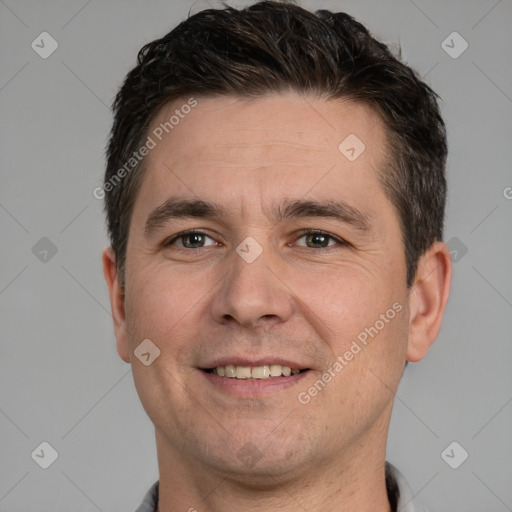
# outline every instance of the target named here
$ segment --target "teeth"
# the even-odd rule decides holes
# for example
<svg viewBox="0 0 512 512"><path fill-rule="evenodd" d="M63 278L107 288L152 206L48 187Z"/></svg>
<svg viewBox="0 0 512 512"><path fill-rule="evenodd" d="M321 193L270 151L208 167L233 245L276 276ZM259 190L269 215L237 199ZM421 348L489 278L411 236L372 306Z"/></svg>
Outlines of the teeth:
<svg viewBox="0 0 512 512"><path fill-rule="evenodd" d="M234 378L236 378L237 374L236 373L236 367L232 365L227 365L223 368L225 369L225 377Z"/></svg>
<svg viewBox="0 0 512 512"><path fill-rule="evenodd" d="M260 366L258 367L253 367L251 371L251 377L255 379L266 379L270 377L270 373L269 366Z"/></svg>
<svg viewBox="0 0 512 512"><path fill-rule="evenodd" d="M251 378L251 367L236 366L236 378L239 379L246 379Z"/></svg>
<svg viewBox="0 0 512 512"><path fill-rule="evenodd" d="M253 367L228 365L216 367L213 371L214 374L230 378L245 379L267 379L273 377L285 376L286 377L300 373L299 369L292 370L290 367L273 364L272 365L268 365Z"/></svg>
<svg viewBox="0 0 512 512"><path fill-rule="evenodd" d="M281 376L282 372L282 366L280 365L271 365L269 368L271 377Z"/></svg>

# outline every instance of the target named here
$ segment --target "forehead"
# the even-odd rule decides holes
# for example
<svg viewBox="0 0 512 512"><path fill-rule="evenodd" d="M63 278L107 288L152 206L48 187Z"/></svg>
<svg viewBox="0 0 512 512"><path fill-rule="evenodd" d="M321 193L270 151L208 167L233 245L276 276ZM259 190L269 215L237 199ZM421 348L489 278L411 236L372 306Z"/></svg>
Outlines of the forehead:
<svg viewBox="0 0 512 512"><path fill-rule="evenodd" d="M207 159L209 166L219 163L224 166L231 161L238 166L251 166L251 157L258 158L258 164L276 165L282 162L289 164L299 163L316 165L319 157L341 157L339 145L350 135L358 137L372 156L384 149L384 126L379 116L370 106L345 99L328 100L291 93L273 94L251 99L226 96L199 98L193 99L196 104L192 109L187 106L191 103L189 97L174 101L161 109L152 123L149 132L159 147L149 155L149 161L164 153L168 163L185 164ZM243 160L236 159L241 155L245 156Z"/></svg>
<svg viewBox="0 0 512 512"><path fill-rule="evenodd" d="M391 207L384 194L378 175L385 159L386 145L384 124L372 107L346 100L328 100L291 93L249 99L224 96L201 98L184 98L164 106L152 122L147 134L153 145L146 158L144 176L136 198L133 216L140 226L155 209L164 204L170 197L201 200L223 205L222 209L231 220L246 221L268 213L284 200L309 199L326 202L340 201L358 208L369 217L395 222L389 211Z"/></svg>

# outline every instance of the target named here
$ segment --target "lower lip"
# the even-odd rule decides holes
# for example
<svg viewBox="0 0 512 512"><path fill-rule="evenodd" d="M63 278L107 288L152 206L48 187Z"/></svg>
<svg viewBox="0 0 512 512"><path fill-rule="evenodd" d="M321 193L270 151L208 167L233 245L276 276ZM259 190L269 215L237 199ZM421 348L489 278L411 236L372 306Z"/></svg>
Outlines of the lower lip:
<svg viewBox="0 0 512 512"><path fill-rule="evenodd" d="M240 379L223 377L216 374L200 371L210 384L221 390L231 394L243 397L251 397L267 395L287 389L302 381L310 372L309 370L294 375L268 378L269 379Z"/></svg>

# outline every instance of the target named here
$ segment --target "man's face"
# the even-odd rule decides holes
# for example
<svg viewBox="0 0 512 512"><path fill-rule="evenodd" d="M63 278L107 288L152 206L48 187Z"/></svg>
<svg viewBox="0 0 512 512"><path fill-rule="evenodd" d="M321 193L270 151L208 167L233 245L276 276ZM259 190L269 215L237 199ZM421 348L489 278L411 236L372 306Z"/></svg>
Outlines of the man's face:
<svg viewBox="0 0 512 512"><path fill-rule="evenodd" d="M329 101L287 93L250 101L231 97L197 98L197 105L159 141L146 157L146 171L134 207L127 248L125 301L126 333L118 336L118 351L125 360L132 363L135 383L145 410L155 425L160 449L190 468L196 464L224 474L299 474L316 466L334 467L363 445L381 446L386 435L394 393L405 363L409 318L405 258L398 216L384 193L378 175L384 164L386 145L383 123L371 108L346 101ZM205 209L196 216L173 216L171 203L182 200L211 202L223 210L212 217ZM147 367L132 352L146 338L159 348L161 354ZM264 379L240 379L214 374L236 372L242 377L249 371L235 367L257 367L253 375L264 377L268 371L287 374L286 366L301 373ZM184 99L164 108L153 122L149 134L185 103ZM337 217L311 204L293 208L294 202L339 204ZM176 237L189 229L200 232Z"/></svg>

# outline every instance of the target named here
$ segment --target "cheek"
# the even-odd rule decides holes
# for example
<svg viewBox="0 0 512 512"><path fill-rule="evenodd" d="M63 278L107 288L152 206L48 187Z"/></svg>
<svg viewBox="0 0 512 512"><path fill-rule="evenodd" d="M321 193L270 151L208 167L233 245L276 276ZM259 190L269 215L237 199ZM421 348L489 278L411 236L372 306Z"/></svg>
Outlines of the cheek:
<svg viewBox="0 0 512 512"><path fill-rule="evenodd" d="M174 428L178 428L175 416L187 410L187 379L189 374L193 347L192 341L197 335L197 315L204 315L201 299L205 293L194 286L188 287L175 276L171 277L152 268L150 272L142 271L136 276L131 276L127 290L126 310L128 331L132 352L144 340L149 339L159 349L159 354L150 365L146 366L133 357L132 369L136 388L144 408L149 416L158 422L162 415L162 411L167 411L171 402L174 413L165 420L173 423Z"/></svg>
<svg viewBox="0 0 512 512"><path fill-rule="evenodd" d="M190 363L190 352L194 347L191 341L197 338L199 320L207 314L206 307L216 289L210 272L184 276L178 269L171 270L165 266L151 265L141 266L137 274L133 273L127 281L126 311L129 336L133 350L143 339L151 339L161 351L161 360L168 368L187 367Z"/></svg>
<svg viewBox="0 0 512 512"><path fill-rule="evenodd" d="M171 284L170 279L159 278L153 271L150 276L145 273L141 273L137 276L131 275L131 279L127 279L126 312L130 336L134 343L145 338L149 338L159 346L165 335L170 332L175 324L183 317L190 306L185 292L177 293L177 289L183 288L177 283Z"/></svg>
<svg viewBox="0 0 512 512"><path fill-rule="evenodd" d="M317 318L315 323L322 322L337 336L341 335L342 339L356 335L363 329L372 325L379 321L380 315L391 309L385 320L396 315L397 311L392 309L393 304L398 301L402 303L402 291L397 287L393 288L392 282L387 282L382 279L383 274L365 269L344 268L340 267L336 268L328 268L318 272L301 273L293 287L307 307L304 311L309 308Z"/></svg>
<svg viewBox="0 0 512 512"><path fill-rule="evenodd" d="M388 389L394 389L403 371L408 331L408 315L406 290L393 283L392 279L384 280L381 276L386 274L350 271L345 272L327 272L324 280L317 275L301 279L300 295L306 298L302 314L309 315L308 321L322 341L328 355L328 362L325 369L334 375L334 385L330 387L332 394L326 394L336 407L344 405L353 408L371 406L371 397L378 397L383 407L391 396ZM338 360L338 366L332 366ZM315 314L308 313L311 309Z"/></svg>

